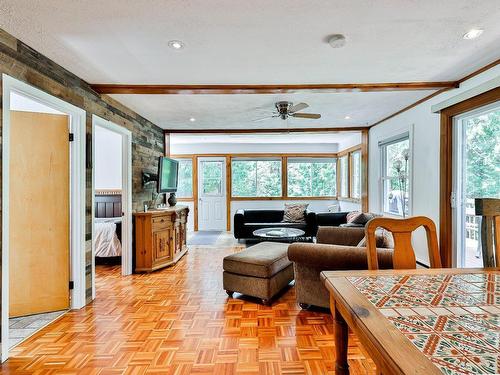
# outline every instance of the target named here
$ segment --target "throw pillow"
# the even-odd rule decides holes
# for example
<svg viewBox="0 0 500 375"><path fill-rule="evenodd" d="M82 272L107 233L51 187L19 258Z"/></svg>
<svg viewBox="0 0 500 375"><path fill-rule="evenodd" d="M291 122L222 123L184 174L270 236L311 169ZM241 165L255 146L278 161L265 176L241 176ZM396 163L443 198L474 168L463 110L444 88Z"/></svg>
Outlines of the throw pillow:
<svg viewBox="0 0 500 375"><path fill-rule="evenodd" d="M283 222L296 223L305 223L305 216L304 214L309 204L295 203L286 203L285 205Z"/></svg>
<svg viewBox="0 0 500 375"><path fill-rule="evenodd" d="M369 213L360 213L360 214L350 221L350 223L364 225L373 218L375 216Z"/></svg>
<svg viewBox="0 0 500 375"><path fill-rule="evenodd" d="M351 211L353 212L349 212L346 216L346 220L348 224L349 223L352 222L355 218L361 214L361 212L357 211Z"/></svg>
<svg viewBox="0 0 500 375"><path fill-rule="evenodd" d="M392 234L388 231L382 228L378 228L375 232L376 247L379 248L394 248L394 243ZM357 247L366 247L367 243L366 236L358 243Z"/></svg>

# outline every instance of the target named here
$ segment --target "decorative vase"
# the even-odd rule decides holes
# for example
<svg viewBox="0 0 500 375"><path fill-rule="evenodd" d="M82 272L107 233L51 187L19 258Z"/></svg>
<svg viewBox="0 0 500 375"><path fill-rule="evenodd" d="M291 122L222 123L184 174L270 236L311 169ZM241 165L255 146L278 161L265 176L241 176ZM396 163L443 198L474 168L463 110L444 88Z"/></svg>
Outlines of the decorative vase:
<svg viewBox="0 0 500 375"><path fill-rule="evenodd" d="M177 201L175 193L170 193L170 195L167 201L169 205L170 206L172 207L176 205Z"/></svg>

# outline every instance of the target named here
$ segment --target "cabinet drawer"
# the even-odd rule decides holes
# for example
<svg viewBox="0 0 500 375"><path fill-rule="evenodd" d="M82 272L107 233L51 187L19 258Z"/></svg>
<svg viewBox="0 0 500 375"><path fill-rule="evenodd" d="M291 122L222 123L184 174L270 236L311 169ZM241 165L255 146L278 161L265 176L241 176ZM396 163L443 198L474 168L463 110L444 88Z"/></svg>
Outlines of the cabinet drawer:
<svg viewBox="0 0 500 375"><path fill-rule="evenodd" d="M153 217L152 220L152 226L153 230L157 230L166 229L172 226L172 224L168 217L164 216L159 216L157 217Z"/></svg>

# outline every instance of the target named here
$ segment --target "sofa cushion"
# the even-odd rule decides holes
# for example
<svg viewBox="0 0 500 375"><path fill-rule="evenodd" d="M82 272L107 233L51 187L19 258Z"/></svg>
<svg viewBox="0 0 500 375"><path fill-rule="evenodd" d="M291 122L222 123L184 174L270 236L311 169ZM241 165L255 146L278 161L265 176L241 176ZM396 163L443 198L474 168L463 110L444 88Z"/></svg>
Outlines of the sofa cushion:
<svg viewBox="0 0 500 375"><path fill-rule="evenodd" d="M261 210L257 209L251 210L246 209L244 212L244 222L248 223L269 222L280 222L283 220L284 210L267 210L263 209Z"/></svg>
<svg viewBox="0 0 500 375"><path fill-rule="evenodd" d="M276 242L262 242L240 252L225 257L223 261L223 269L225 271L237 274L265 278L269 278L287 267L291 264L287 256L288 244Z"/></svg>
<svg viewBox="0 0 500 375"><path fill-rule="evenodd" d="M283 218L283 222L296 223L305 223L305 212L309 204L305 203L286 203L285 206L284 214Z"/></svg>
<svg viewBox="0 0 500 375"><path fill-rule="evenodd" d="M264 227L262 228L281 227L303 228L307 225L304 223L295 223L283 222L280 222L276 223L245 223L244 226L247 227L255 228L259 228Z"/></svg>

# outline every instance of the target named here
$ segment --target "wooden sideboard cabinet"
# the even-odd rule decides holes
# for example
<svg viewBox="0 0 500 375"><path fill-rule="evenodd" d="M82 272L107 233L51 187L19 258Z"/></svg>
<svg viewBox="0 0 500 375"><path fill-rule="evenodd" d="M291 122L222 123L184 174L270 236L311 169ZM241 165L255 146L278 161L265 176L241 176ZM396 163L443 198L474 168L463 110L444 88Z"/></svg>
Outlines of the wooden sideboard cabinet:
<svg viewBox="0 0 500 375"><path fill-rule="evenodd" d="M188 206L175 206L168 208L134 213L135 225L135 272L150 272L176 263L187 251L186 239L187 221L189 210Z"/></svg>

